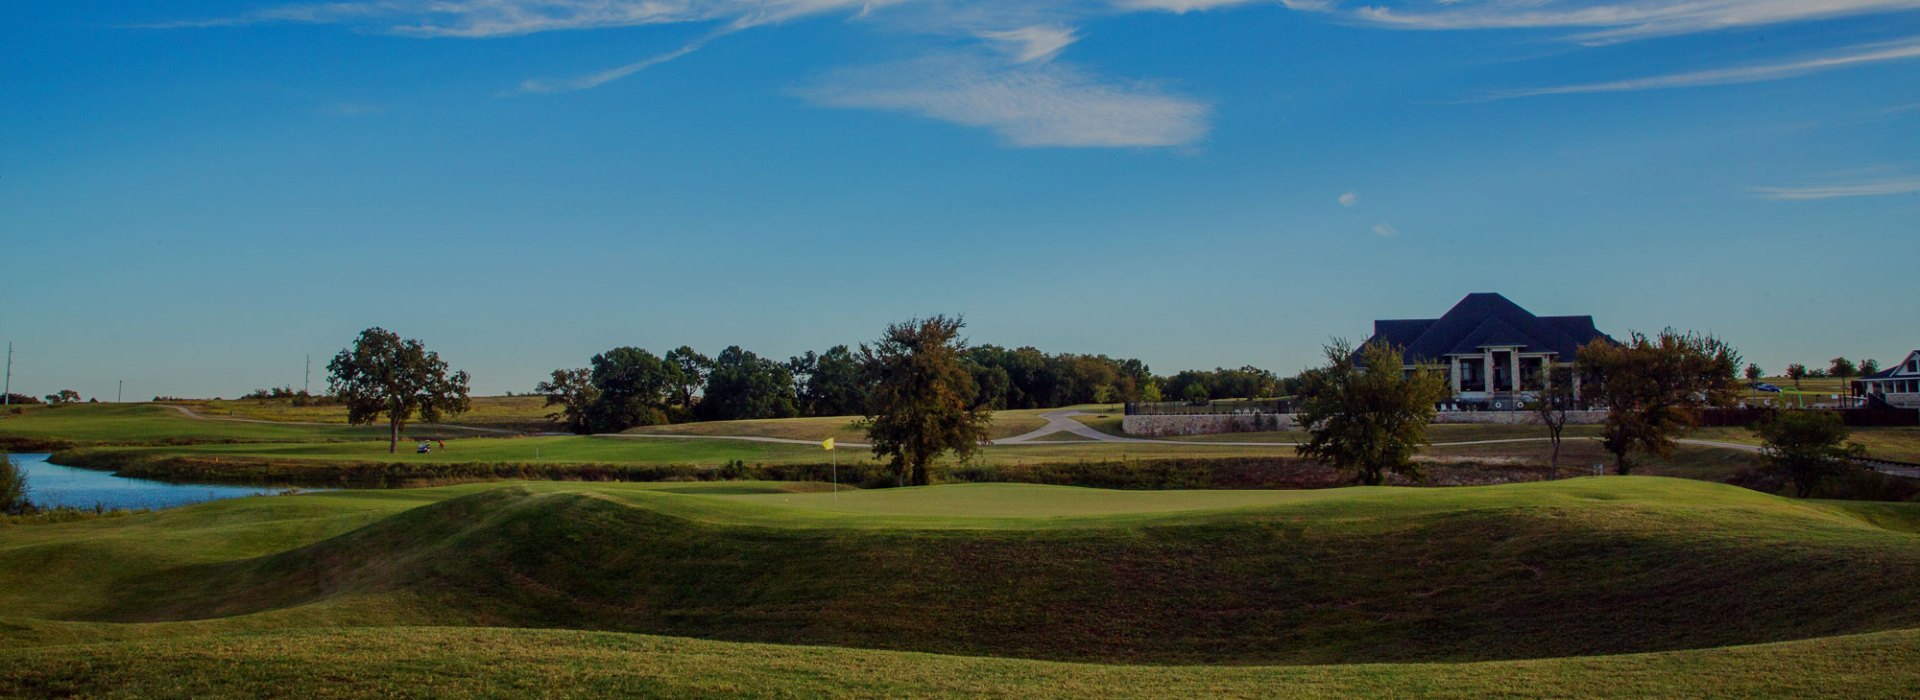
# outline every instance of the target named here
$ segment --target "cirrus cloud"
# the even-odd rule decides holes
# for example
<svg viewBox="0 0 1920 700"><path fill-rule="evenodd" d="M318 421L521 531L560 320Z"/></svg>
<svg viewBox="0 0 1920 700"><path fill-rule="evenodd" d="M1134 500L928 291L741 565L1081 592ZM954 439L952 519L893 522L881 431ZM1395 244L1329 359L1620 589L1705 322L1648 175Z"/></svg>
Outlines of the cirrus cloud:
<svg viewBox="0 0 1920 700"><path fill-rule="evenodd" d="M820 106L901 112L945 122L993 130L1011 145L1025 147L1156 147L1190 145L1204 138L1209 130L1210 105L1192 98L1172 94L1148 83L1103 81L1080 69L1055 63L1002 65L974 56L945 54L907 62L839 70L797 93Z"/></svg>

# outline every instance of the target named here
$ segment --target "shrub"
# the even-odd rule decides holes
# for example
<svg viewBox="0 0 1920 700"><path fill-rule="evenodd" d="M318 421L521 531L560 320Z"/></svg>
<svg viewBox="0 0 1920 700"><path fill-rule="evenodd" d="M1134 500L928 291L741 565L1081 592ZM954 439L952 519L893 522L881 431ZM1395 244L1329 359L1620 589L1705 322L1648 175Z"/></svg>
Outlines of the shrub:
<svg viewBox="0 0 1920 700"><path fill-rule="evenodd" d="M25 474L6 452L0 450L0 514L15 515L27 512L33 507L27 498L27 487Z"/></svg>

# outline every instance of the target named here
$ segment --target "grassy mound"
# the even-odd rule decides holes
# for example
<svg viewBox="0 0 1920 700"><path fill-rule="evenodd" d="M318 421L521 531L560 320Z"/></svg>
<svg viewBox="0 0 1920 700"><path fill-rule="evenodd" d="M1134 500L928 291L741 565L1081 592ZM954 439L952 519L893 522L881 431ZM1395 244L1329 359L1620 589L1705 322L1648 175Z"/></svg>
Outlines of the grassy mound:
<svg viewBox="0 0 1920 700"><path fill-rule="evenodd" d="M1125 698L1148 697L1700 698L1908 698L1920 693L1920 633L1906 631L1733 648L1591 658L1444 664L1270 667L1112 666L704 641L624 634L541 630L389 628L193 636L152 641L0 652L0 694L12 696L163 697L274 697L298 693L337 697L433 696L518 698L531 696L756 697L914 697Z"/></svg>
<svg viewBox="0 0 1920 700"><path fill-rule="evenodd" d="M1920 626L1919 510L1882 503L1863 508L1795 502L1719 485L1655 478L1607 478L1467 489L1346 489L1305 492L1126 493L1020 485L955 486L834 494L701 494L577 484L434 490L440 499L424 507L362 518L364 528L342 530L253 556L204 557L108 580L96 598L77 598L46 617L93 621L261 620L321 613L328 624L438 624L614 630L717 639L1071 660L1182 663L1451 662L1645 652L1768 642ZM18 563L19 548L0 547L0 564ZM257 508L263 523L279 502L302 503L293 496ZM245 537L242 521L222 524L229 537Z"/></svg>

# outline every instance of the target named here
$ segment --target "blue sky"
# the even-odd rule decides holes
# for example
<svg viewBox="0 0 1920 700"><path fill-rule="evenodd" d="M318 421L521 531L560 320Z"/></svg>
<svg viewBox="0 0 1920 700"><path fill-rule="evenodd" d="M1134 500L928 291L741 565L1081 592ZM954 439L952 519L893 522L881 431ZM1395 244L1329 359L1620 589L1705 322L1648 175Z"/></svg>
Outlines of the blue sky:
<svg viewBox="0 0 1920 700"><path fill-rule="evenodd" d="M304 355L320 364L369 325L424 339L488 393L528 389L547 372L616 345L744 347L776 357L874 338L885 323L934 312L966 314L973 341L1139 357L1158 371L1256 364L1289 373L1312 362L1328 336L1365 337L1374 318L1437 316L1468 291L1498 291L1540 314L1591 314L1608 333L1672 326L1718 333L1768 369L1844 355L1893 361L1920 344L1920 280L1911 263L1920 217L1920 0L1405 0L1338 1L332 0L328 2L76 0L0 4L0 234L13 279L0 301L0 339L16 342L15 391L41 394L68 387L108 400L122 378L129 396L238 394L250 388L300 383Z"/></svg>

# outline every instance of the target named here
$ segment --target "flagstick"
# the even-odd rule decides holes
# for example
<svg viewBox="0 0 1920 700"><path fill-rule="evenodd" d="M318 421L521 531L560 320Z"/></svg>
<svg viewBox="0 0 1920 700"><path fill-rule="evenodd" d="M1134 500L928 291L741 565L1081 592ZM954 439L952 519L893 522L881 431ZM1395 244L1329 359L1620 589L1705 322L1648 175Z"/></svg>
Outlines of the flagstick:
<svg viewBox="0 0 1920 700"><path fill-rule="evenodd" d="M829 449L832 466L832 474L833 492L837 497L837 449Z"/></svg>

